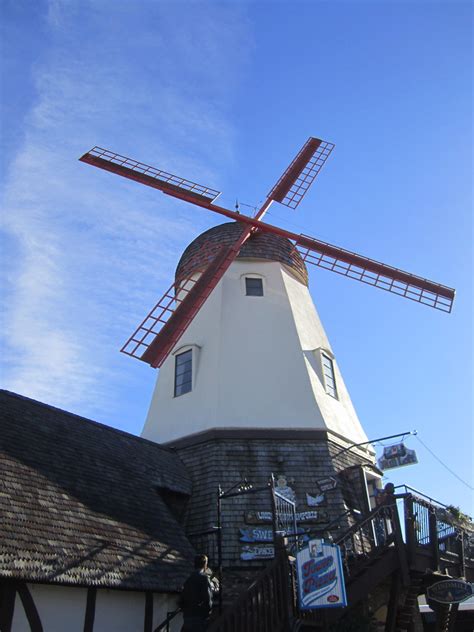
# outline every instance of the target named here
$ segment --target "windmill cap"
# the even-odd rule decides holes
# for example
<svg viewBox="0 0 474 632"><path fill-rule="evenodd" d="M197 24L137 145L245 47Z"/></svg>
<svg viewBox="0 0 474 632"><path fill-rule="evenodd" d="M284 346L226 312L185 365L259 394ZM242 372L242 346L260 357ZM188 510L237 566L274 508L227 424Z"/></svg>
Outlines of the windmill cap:
<svg viewBox="0 0 474 632"><path fill-rule="evenodd" d="M216 226L199 235L185 250L178 264L175 276L177 282L190 277L193 274L204 269L214 257L221 247L230 245L236 241L241 233L242 225L237 221ZM250 237L243 245L237 257L239 259L260 259L282 263L289 268L299 281L308 286L308 273L304 262L300 254L293 246L292 242L285 238L272 233L258 232Z"/></svg>

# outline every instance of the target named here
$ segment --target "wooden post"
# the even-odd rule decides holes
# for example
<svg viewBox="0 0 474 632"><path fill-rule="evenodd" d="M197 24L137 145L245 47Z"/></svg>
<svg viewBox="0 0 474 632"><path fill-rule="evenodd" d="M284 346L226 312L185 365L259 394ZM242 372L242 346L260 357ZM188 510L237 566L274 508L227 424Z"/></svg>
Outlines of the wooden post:
<svg viewBox="0 0 474 632"><path fill-rule="evenodd" d="M456 628L455 624L456 622L457 615L459 608L459 603L456 603L451 605L449 613L449 619L448 632L455 632Z"/></svg>
<svg viewBox="0 0 474 632"><path fill-rule="evenodd" d="M411 493L404 498L404 507L405 527L406 541L407 545L408 561L410 564L414 561L417 541L416 542L415 523L413 509L413 498Z"/></svg>
<svg viewBox="0 0 474 632"><path fill-rule="evenodd" d="M395 632L396 628L396 620L398 611L398 607L401 591L400 573L397 571L392 574L389 600L385 627L384 632Z"/></svg>
<svg viewBox="0 0 474 632"><path fill-rule="evenodd" d="M460 564L459 575L463 577L466 577L465 554L465 535L464 531L461 531L460 535L459 544L459 550Z"/></svg>
<svg viewBox="0 0 474 632"><path fill-rule="evenodd" d="M222 493L221 485L218 485L217 494L217 523L218 531L217 535L218 539L218 570L219 590L218 594L219 614L222 615L223 587L223 575L222 571L223 567L222 560L222 520L221 516L222 512L222 501L221 497Z"/></svg>
<svg viewBox="0 0 474 632"><path fill-rule="evenodd" d="M396 498L395 497L393 484L388 483L385 487L385 491L387 496L387 502L390 512L390 517L393 531L394 539L400 566L402 584L406 588L410 583L409 566L408 564L406 548L403 540Z"/></svg>
<svg viewBox="0 0 474 632"><path fill-rule="evenodd" d="M270 491L270 496L272 512L272 526L274 547L275 553L275 557L277 557L277 535L278 527L277 514L277 510L275 494L275 480L272 472L270 479L270 483L269 487Z"/></svg>
<svg viewBox="0 0 474 632"><path fill-rule="evenodd" d="M432 555L433 570L439 571L440 563L439 542L438 537L437 522L437 518L435 513L430 507L428 520L429 524L429 530L430 544Z"/></svg>

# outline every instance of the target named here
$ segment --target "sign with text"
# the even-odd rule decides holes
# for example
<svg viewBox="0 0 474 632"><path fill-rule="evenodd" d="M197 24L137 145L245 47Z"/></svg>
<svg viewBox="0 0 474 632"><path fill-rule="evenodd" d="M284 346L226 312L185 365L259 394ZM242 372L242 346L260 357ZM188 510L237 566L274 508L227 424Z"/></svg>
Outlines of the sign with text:
<svg viewBox="0 0 474 632"><path fill-rule="evenodd" d="M347 601L344 580L340 549L337 545L327 543L320 539L309 540L308 546L297 553L297 574L299 607L304 610L333 607L343 607L347 605Z"/></svg>
<svg viewBox="0 0 474 632"><path fill-rule="evenodd" d="M327 476L329 477L322 478L316 481L316 485L319 487L320 491L324 493L325 492L330 491L336 488L338 484L338 482L336 478L332 476Z"/></svg>
<svg viewBox="0 0 474 632"><path fill-rule="evenodd" d="M252 528L240 528L240 542L273 542L273 532L271 527L254 527ZM310 536L306 536L308 529L298 529L297 534L301 536L305 536L308 540ZM293 534L293 528L287 532L283 531L281 535Z"/></svg>
<svg viewBox="0 0 474 632"><path fill-rule="evenodd" d="M274 546L243 546L241 552L240 559L243 560L268 559L274 558Z"/></svg>
<svg viewBox="0 0 474 632"><path fill-rule="evenodd" d="M462 580L451 579L449 580L443 580L432 585L427 588L426 593L427 599L446 604L452 604L459 603L473 596L473 589L472 585Z"/></svg>
<svg viewBox="0 0 474 632"><path fill-rule="evenodd" d="M385 447L382 457L378 459L378 465L381 470L387 470L418 463L417 456L415 450L408 449L403 443Z"/></svg>
<svg viewBox="0 0 474 632"><path fill-rule="evenodd" d="M296 513L296 522L328 522L328 512L312 510L311 511L299 512ZM249 511L245 516L245 522L248 524L263 524L272 522L272 513L269 511Z"/></svg>

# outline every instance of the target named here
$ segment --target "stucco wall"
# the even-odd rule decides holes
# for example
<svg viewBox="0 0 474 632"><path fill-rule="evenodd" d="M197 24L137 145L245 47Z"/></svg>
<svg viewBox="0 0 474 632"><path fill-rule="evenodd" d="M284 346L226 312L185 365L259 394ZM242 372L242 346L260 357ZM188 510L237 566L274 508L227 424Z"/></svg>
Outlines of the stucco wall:
<svg viewBox="0 0 474 632"><path fill-rule="evenodd" d="M334 363L339 399L332 398L325 390L321 371L318 367L320 349L332 351L306 286L298 280L280 263L257 260L238 260L232 264L177 345L174 352L185 350L187 345L194 345L193 391L174 398L174 356L170 355L161 368L142 436L155 441L162 442L213 427L265 427L331 429L357 443L367 440L350 400L335 358ZM264 279L264 297L246 296L244 277L258 274Z"/></svg>
<svg viewBox="0 0 474 632"><path fill-rule="evenodd" d="M83 588L34 584L27 584L38 612L44 632L82 632L84 628L84 619L86 607L87 589ZM145 594L139 592L99 589L97 593L93 632L144 632ZM155 594L153 605L153 629L165 618L168 611L174 610L177 606L177 595ZM31 632L20 598L16 595L12 632ZM171 632L179 632L182 624L181 617L177 617L171 628Z"/></svg>

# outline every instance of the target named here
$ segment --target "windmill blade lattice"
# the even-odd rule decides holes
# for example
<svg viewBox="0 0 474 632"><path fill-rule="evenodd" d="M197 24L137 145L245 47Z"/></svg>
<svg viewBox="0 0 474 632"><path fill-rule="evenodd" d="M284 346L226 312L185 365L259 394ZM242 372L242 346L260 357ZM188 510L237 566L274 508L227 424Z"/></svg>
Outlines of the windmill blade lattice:
<svg viewBox="0 0 474 632"><path fill-rule="evenodd" d="M236 257L243 244L256 229L252 226L242 226L242 232L233 244L221 247L217 253L212 252L212 245L206 250L200 250L198 254L200 261L209 260L208 265L196 280L191 277L173 284L158 302L121 349L125 353L146 362L155 369L160 367L185 332L200 309Z"/></svg>
<svg viewBox="0 0 474 632"><path fill-rule="evenodd" d="M293 209L297 207L320 171L333 149L335 145L317 138L310 137L298 154L269 193L267 197Z"/></svg>
<svg viewBox="0 0 474 632"><path fill-rule="evenodd" d="M346 250L314 239L301 234L300 240L295 245L305 262L309 263L398 295L450 314L456 290L428 280ZM310 242L312 247L307 247ZM300 242L305 242L303 246Z"/></svg>
<svg viewBox="0 0 474 632"><path fill-rule="evenodd" d="M86 163L114 173L160 190L172 196L208 204L214 201L221 193L209 187L204 186L153 167L99 147L95 147L82 156L79 160Z"/></svg>
<svg viewBox="0 0 474 632"><path fill-rule="evenodd" d="M200 252L201 262L208 262L207 266L198 278L189 278L172 285L121 349L124 353L148 362L153 367L161 366L239 252L244 242L256 231L268 232L290 240L299 251L307 262L445 312L451 311L455 293L453 289L307 236L300 235L260 221L274 200L293 208L298 206L334 148L334 144L310 137L270 192L255 217L249 217L222 207L214 203L220 192L99 147L95 147L81 157L81 161L157 189L167 194L225 216L242 224L242 233L233 245L223 247L217 252Z"/></svg>
<svg viewBox="0 0 474 632"><path fill-rule="evenodd" d="M197 279L189 278L171 286L158 302L121 349L126 354L144 361L154 368L159 368L182 336L210 294L235 258L234 246L221 247L217 254Z"/></svg>

